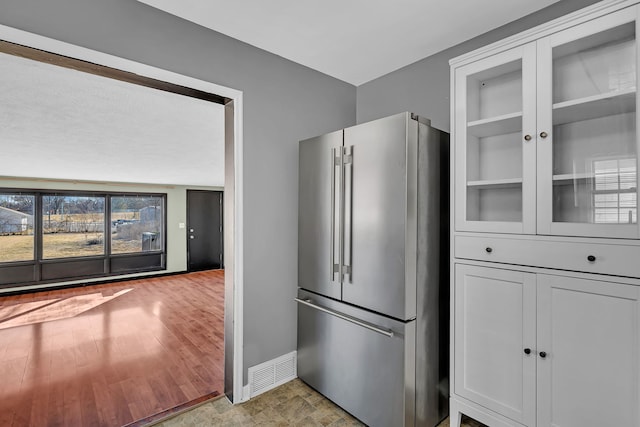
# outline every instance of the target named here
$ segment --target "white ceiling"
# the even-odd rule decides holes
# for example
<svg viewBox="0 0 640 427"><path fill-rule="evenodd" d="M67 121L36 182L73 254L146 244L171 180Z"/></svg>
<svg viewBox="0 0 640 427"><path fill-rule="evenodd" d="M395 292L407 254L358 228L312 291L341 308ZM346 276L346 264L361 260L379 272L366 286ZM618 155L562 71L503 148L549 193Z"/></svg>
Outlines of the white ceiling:
<svg viewBox="0 0 640 427"><path fill-rule="evenodd" d="M268 0L137 0L147 4L250 44L357 86L552 4L560 0Z"/></svg>
<svg viewBox="0 0 640 427"><path fill-rule="evenodd" d="M224 106L210 102L145 87L11 55L0 53L0 91L2 98L0 105L0 150L2 161L1 176L120 182L185 185L224 186Z"/></svg>

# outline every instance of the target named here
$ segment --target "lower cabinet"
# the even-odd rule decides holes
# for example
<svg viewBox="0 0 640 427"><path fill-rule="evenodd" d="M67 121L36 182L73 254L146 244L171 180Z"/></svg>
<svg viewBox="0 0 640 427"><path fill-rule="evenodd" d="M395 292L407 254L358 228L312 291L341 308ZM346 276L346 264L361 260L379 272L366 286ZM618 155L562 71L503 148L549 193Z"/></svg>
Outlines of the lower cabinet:
<svg viewBox="0 0 640 427"><path fill-rule="evenodd" d="M603 279L597 280L496 268L456 264L453 294L453 389L451 403L451 426L459 426L460 414L464 413L491 426L552 426L563 427L640 426L640 286L617 283Z"/></svg>
<svg viewBox="0 0 640 427"><path fill-rule="evenodd" d="M640 426L639 404L640 374L640 315L639 311L640 286L549 275L537 275L537 302L537 379L537 426Z"/></svg>

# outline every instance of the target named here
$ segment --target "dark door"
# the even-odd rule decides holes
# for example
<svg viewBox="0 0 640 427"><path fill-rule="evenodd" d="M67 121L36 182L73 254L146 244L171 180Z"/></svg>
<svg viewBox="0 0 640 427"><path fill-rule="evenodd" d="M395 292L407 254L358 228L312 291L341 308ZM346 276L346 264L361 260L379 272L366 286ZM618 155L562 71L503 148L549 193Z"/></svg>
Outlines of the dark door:
<svg viewBox="0 0 640 427"><path fill-rule="evenodd" d="M223 268L223 230L222 226L223 192L216 191L187 190L187 248L188 270L193 271Z"/></svg>

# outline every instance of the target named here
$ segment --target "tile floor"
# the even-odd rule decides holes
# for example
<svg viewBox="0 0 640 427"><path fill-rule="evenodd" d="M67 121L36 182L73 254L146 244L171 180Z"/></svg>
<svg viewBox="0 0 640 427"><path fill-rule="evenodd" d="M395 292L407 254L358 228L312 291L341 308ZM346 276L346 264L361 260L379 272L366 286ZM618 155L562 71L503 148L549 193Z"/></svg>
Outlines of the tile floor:
<svg viewBox="0 0 640 427"><path fill-rule="evenodd" d="M364 426L360 422L299 380L299 378L267 392L243 404L233 406L225 397L208 402L188 411L153 425L160 427L257 426L268 426L335 427ZM469 422L462 424L466 427L477 427L481 425ZM448 418L437 427L449 427Z"/></svg>

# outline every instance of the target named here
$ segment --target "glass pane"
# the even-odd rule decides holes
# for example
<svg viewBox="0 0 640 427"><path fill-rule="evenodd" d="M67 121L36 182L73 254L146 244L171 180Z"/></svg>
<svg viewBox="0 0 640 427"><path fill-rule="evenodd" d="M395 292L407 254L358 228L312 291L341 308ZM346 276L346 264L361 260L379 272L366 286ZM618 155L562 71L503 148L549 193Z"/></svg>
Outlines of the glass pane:
<svg viewBox="0 0 640 427"><path fill-rule="evenodd" d="M521 135L522 129L522 60L516 60L467 77L467 181L467 221L495 221L522 222L522 186L523 172Z"/></svg>
<svg viewBox="0 0 640 427"><path fill-rule="evenodd" d="M0 262L30 261L34 259L34 209L35 197L31 195L0 194Z"/></svg>
<svg viewBox="0 0 640 427"><path fill-rule="evenodd" d="M111 250L112 254L142 252L163 250L163 232L164 226L163 197L157 196L113 196L111 200Z"/></svg>
<svg viewBox="0 0 640 427"><path fill-rule="evenodd" d="M487 221L518 222L522 222L522 191L521 186L496 186L498 185L485 188L476 188L468 187L467 192L467 219L474 221Z"/></svg>
<svg viewBox="0 0 640 427"><path fill-rule="evenodd" d="M610 29L573 42L558 46L553 49L553 104L619 91L632 90L636 88L635 41L635 21Z"/></svg>
<svg viewBox="0 0 640 427"><path fill-rule="evenodd" d="M496 118L510 113L522 112L522 60L517 60L491 68L467 77L467 117L469 122L486 119Z"/></svg>
<svg viewBox="0 0 640 427"><path fill-rule="evenodd" d="M636 223L637 173L636 115L636 56L635 23L630 23L553 48L553 221L604 224Z"/></svg>
<svg viewBox="0 0 640 427"><path fill-rule="evenodd" d="M44 195L43 200L43 259L100 255L104 255L104 213L105 197L65 195Z"/></svg>

